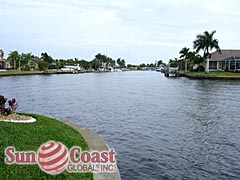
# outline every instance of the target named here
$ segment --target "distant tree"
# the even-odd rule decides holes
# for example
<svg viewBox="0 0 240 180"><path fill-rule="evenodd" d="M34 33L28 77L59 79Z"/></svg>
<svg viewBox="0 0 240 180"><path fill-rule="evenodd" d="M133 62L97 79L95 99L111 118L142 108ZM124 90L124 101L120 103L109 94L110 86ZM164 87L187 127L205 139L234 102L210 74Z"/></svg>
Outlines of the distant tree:
<svg viewBox="0 0 240 180"><path fill-rule="evenodd" d="M46 61L40 61L38 65L39 66L39 70L42 71L47 72L49 67L49 63Z"/></svg>
<svg viewBox="0 0 240 180"><path fill-rule="evenodd" d="M25 53L27 54L22 53L21 56L21 60L22 64L21 62L22 65L20 66L24 69L22 70L30 70L30 65L32 58L33 57L31 53Z"/></svg>
<svg viewBox="0 0 240 180"><path fill-rule="evenodd" d="M152 63L148 66L150 67L154 67L156 66Z"/></svg>
<svg viewBox="0 0 240 180"><path fill-rule="evenodd" d="M145 67L147 66L143 63L139 65L140 68Z"/></svg>
<svg viewBox="0 0 240 180"><path fill-rule="evenodd" d="M127 64L127 68L130 68L134 66L131 64Z"/></svg>
<svg viewBox="0 0 240 180"><path fill-rule="evenodd" d="M180 64L178 59L176 58L172 59L169 59L169 63L168 63L170 67L180 67Z"/></svg>
<svg viewBox="0 0 240 180"><path fill-rule="evenodd" d="M164 63L162 62L164 61L160 60L158 61L157 62L157 67L158 67Z"/></svg>
<svg viewBox="0 0 240 180"><path fill-rule="evenodd" d="M129 64L127 64L127 68L132 69L137 69L139 67L137 65Z"/></svg>
<svg viewBox="0 0 240 180"><path fill-rule="evenodd" d="M116 61L109 57L107 57L107 65L111 66L112 67L116 66Z"/></svg>
<svg viewBox="0 0 240 180"><path fill-rule="evenodd" d="M46 53L48 52L43 52L45 53L41 53L41 59L44 61L48 62L50 64L54 61L52 57L51 56Z"/></svg>
<svg viewBox="0 0 240 180"><path fill-rule="evenodd" d="M180 58L184 58L185 64L185 71L187 71L187 64L188 56L189 48L183 47L185 48L181 48L183 49L178 53L182 54L180 56Z"/></svg>
<svg viewBox="0 0 240 180"><path fill-rule="evenodd" d="M206 65L205 72L208 73L209 73L209 61L211 57L210 51L214 48L215 49L221 54L221 50L218 44L218 40L213 38L213 36L216 32L215 30L210 33L207 31L206 31L202 34L197 35L196 38L197 38L193 43L193 48L196 49L197 54L200 50L203 50L204 56L205 59L206 57Z"/></svg>
<svg viewBox="0 0 240 180"><path fill-rule="evenodd" d="M88 69L90 68L90 62L89 62L85 60L82 60L78 61L78 64L82 67L87 70Z"/></svg>
<svg viewBox="0 0 240 180"><path fill-rule="evenodd" d="M68 58L65 62L66 65L74 65L78 62L74 61L76 60L71 58L69 60Z"/></svg>
<svg viewBox="0 0 240 180"><path fill-rule="evenodd" d="M115 67L116 65L116 61L112 59L111 60L109 63L109 64L111 67Z"/></svg>
<svg viewBox="0 0 240 180"><path fill-rule="evenodd" d="M120 67L121 68L125 68L126 67L125 63L126 64L125 60L120 58L117 59L117 63Z"/></svg>
<svg viewBox="0 0 240 180"><path fill-rule="evenodd" d="M105 55L103 55L99 53L96 55L95 54L95 59L99 60L100 63L104 63L107 62L107 56Z"/></svg>
<svg viewBox="0 0 240 180"><path fill-rule="evenodd" d="M16 62L19 61L20 63L20 56L18 52L19 51L11 51L8 56L8 58L12 63L14 67L14 70L16 70ZM20 70L20 65L19 68Z"/></svg>
<svg viewBox="0 0 240 180"><path fill-rule="evenodd" d="M99 60L95 58L96 59L93 59L90 63L91 68L95 69L96 71L101 65Z"/></svg>
<svg viewBox="0 0 240 180"><path fill-rule="evenodd" d="M63 68L65 64L65 60L63 59L56 59L55 62L56 60L56 64L58 68Z"/></svg>

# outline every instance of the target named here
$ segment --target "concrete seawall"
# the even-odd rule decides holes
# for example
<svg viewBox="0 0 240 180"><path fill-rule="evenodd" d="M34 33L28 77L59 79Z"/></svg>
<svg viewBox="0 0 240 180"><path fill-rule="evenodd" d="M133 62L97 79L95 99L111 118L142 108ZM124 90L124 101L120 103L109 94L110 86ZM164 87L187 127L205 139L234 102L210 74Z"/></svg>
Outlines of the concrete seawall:
<svg viewBox="0 0 240 180"><path fill-rule="evenodd" d="M180 76L182 76L186 77L190 79L210 79L215 80L213 79L218 80L220 79L225 80L240 80L240 76L222 76L206 75L199 75L189 74L185 74L181 73Z"/></svg>
<svg viewBox="0 0 240 180"><path fill-rule="evenodd" d="M81 125L65 120L61 120L59 121L63 121L63 122L77 130L83 137L86 141L88 145L90 150L102 151L109 150L110 148L104 140L98 135L94 132L87 128ZM94 180L121 180L121 178L116 162L115 166L116 170L114 173L94 173L93 176Z"/></svg>

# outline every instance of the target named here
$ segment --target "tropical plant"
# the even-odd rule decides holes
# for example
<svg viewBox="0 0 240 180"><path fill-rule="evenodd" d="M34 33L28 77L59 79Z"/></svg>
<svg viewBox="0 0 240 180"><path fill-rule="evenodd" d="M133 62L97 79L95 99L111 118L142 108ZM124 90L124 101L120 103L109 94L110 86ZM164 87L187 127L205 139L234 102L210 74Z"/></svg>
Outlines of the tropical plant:
<svg viewBox="0 0 240 180"><path fill-rule="evenodd" d="M126 67L125 62L125 60L120 58L118 58L117 60L117 64L121 67L119 68L125 68Z"/></svg>
<svg viewBox="0 0 240 180"><path fill-rule="evenodd" d="M52 57L51 56L46 53L48 52L43 52L45 53L41 53L41 59L44 61L48 62L50 64L54 61Z"/></svg>
<svg viewBox="0 0 240 180"><path fill-rule="evenodd" d="M21 58L22 66L23 70L30 70L31 69L30 66L32 58L33 57L31 53L25 53L27 54L23 53L22 52Z"/></svg>
<svg viewBox="0 0 240 180"><path fill-rule="evenodd" d="M200 50L203 50L204 56L204 57L206 60L206 65L205 72L208 73L209 73L209 61L211 57L210 51L214 48L215 49L221 54L221 50L218 44L218 40L213 38L213 36L216 32L215 30L210 33L207 31L206 31L202 34L197 35L196 38L197 38L193 43L193 48L196 49L197 54Z"/></svg>
<svg viewBox="0 0 240 180"><path fill-rule="evenodd" d="M185 64L185 71L187 71L187 62L188 58L189 48L185 47L183 48L182 49L179 53L181 54L180 57L180 58L184 58Z"/></svg>
<svg viewBox="0 0 240 180"><path fill-rule="evenodd" d="M49 67L49 63L45 61L40 61L38 65L39 66L39 70L42 71L47 72Z"/></svg>
<svg viewBox="0 0 240 180"><path fill-rule="evenodd" d="M79 61L78 62L78 63L80 66L86 70L90 68L90 62L87 61L83 59Z"/></svg>
<svg viewBox="0 0 240 180"><path fill-rule="evenodd" d="M175 59L169 59L169 63L168 63L170 67L179 67L179 62L177 58L173 58Z"/></svg>
<svg viewBox="0 0 240 180"><path fill-rule="evenodd" d="M98 59L94 58L96 59L93 59L90 63L90 67L96 70L101 66L101 65Z"/></svg>
<svg viewBox="0 0 240 180"><path fill-rule="evenodd" d="M16 69L16 63L18 60L19 64L19 71L20 69L20 56L18 52L19 51L11 51L8 56L8 58L12 63L15 71Z"/></svg>
<svg viewBox="0 0 240 180"><path fill-rule="evenodd" d="M162 62L164 61L160 60L159 61L158 60L156 64L157 66L158 67L164 63Z"/></svg>
<svg viewBox="0 0 240 180"><path fill-rule="evenodd" d="M189 60L192 65L197 64L199 64L203 62L203 60L202 56L198 54L194 51L190 52L189 51L188 56Z"/></svg>
<svg viewBox="0 0 240 180"><path fill-rule="evenodd" d="M16 111L16 110L18 106L18 104L15 98L11 99L13 100L7 100L9 99L1 95L0 96L0 115L4 115L6 116ZM6 103L8 102L8 107L6 107Z"/></svg>

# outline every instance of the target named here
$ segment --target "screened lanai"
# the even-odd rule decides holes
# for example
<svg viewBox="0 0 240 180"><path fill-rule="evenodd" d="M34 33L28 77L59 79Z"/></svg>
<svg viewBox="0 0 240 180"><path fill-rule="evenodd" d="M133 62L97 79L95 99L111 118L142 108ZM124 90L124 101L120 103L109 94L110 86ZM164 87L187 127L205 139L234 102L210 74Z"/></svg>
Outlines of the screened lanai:
<svg viewBox="0 0 240 180"><path fill-rule="evenodd" d="M217 52L213 52L209 64L209 69L212 70L240 70L240 50L222 50L222 54L220 54Z"/></svg>

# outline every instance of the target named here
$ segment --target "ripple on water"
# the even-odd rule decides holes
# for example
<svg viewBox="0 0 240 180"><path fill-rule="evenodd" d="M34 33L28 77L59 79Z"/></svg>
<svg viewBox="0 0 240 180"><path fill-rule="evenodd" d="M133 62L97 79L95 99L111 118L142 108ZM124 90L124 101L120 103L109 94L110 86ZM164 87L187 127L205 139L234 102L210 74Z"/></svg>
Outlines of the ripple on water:
<svg viewBox="0 0 240 180"><path fill-rule="evenodd" d="M16 97L19 101L19 110L24 111L50 115L60 118L71 120L88 127L102 136L110 146L116 150L119 169L123 180L140 180L144 179L155 180L174 180L182 179L211 180L240 179L240 143L239 139L240 135L239 106L240 98L239 89L240 81L191 80L184 78L166 78L159 73L153 72L124 72L122 73L108 73L68 75L9 77L0 78L1 94L11 97Z"/></svg>

